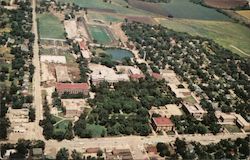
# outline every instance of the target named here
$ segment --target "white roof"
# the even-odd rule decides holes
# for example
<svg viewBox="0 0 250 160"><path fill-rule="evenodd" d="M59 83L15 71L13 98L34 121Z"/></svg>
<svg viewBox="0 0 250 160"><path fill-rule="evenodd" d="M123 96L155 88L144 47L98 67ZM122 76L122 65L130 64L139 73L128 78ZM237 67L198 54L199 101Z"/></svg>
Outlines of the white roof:
<svg viewBox="0 0 250 160"><path fill-rule="evenodd" d="M66 64L66 60L65 56L61 56L47 55L41 55L41 62L54 63L59 63Z"/></svg>

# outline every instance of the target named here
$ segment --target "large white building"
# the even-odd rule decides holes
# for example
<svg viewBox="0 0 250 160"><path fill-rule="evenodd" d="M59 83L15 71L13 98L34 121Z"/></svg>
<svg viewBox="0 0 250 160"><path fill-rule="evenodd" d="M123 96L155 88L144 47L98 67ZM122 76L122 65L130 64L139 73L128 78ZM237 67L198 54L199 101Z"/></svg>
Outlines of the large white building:
<svg viewBox="0 0 250 160"><path fill-rule="evenodd" d="M129 76L126 74L118 74L111 68L109 68L105 66L97 64L90 64L89 67L92 71L91 76L90 74L91 80L93 85L98 85L100 82L105 81L112 84L121 81L129 81Z"/></svg>

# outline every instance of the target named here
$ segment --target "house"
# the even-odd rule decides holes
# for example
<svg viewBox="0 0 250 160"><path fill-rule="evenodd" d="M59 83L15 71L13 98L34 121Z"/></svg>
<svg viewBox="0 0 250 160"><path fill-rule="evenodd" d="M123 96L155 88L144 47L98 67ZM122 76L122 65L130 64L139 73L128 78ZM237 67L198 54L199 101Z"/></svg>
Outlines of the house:
<svg viewBox="0 0 250 160"><path fill-rule="evenodd" d="M43 150L42 148L33 148L32 150L31 148L30 158L28 159L33 160L44 160L45 159L44 155Z"/></svg>
<svg viewBox="0 0 250 160"><path fill-rule="evenodd" d="M142 74L131 74L130 77L133 81L134 80L144 79L146 77Z"/></svg>
<svg viewBox="0 0 250 160"><path fill-rule="evenodd" d="M57 83L56 86L56 91L57 91L59 95L61 95L65 93L74 94L82 94L86 96L88 95L89 91L89 85L86 83Z"/></svg>
<svg viewBox="0 0 250 160"><path fill-rule="evenodd" d="M162 75L159 73L157 73L153 72L152 74L151 72L151 76L156 79L159 80L163 79L162 78Z"/></svg>
<svg viewBox="0 0 250 160"><path fill-rule="evenodd" d="M170 119L165 117L156 117L152 118L152 126L156 132L161 131L169 131L173 130L174 125Z"/></svg>
<svg viewBox="0 0 250 160"><path fill-rule="evenodd" d="M155 145L150 145L146 146L146 150L148 154L149 153L157 154L157 149Z"/></svg>
<svg viewBox="0 0 250 160"><path fill-rule="evenodd" d="M194 104L186 103L187 102L183 103L183 110L194 117L195 118L199 120L202 120L204 115L207 114L207 111L206 111L197 103Z"/></svg>
<svg viewBox="0 0 250 160"><path fill-rule="evenodd" d="M9 119L12 125L13 124L28 123L29 121L29 109L25 108L21 109L15 109L9 108L8 113L7 111L7 116Z"/></svg>
<svg viewBox="0 0 250 160"><path fill-rule="evenodd" d="M113 156L118 157L113 159L115 159L120 158L118 159L127 160L133 160L133 157L131 153L130 149L115 149L112 151L113 155Z"/></svg>

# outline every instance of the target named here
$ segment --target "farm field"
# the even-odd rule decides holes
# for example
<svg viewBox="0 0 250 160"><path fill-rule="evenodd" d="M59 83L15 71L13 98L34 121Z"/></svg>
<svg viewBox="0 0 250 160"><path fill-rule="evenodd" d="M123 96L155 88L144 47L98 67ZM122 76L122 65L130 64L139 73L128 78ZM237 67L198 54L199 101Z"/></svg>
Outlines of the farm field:
<svg viewBox="0 0 250 160"><path fill-rule="evenodd" d="M90 35L91 33L92 40L96 40L97 42L98 43L103 44L107 44L112 42L113 40L111 36L108 32L107 29L101 26L93 25L89 25L88 29L89 28Z"/></svg>
<svg viewBox="0 0 250 160"><path fill-rule="evenodd" d="M244 10L240 11L236 11L237 13L246 18L250 20L250 10Z"/></svg>
<svg viewBox="0 0 250 160"><path fill-rule="evenodd" d="M242 56L250 56L250 29L242 25L235 23L231 22L207 21L196 20L174 19L171 20L158 18L156 20L162 25L179 32L186 32L192 35L196 35L207 38L212 39L219 44L228 49Z"/></svg>
<svg viewBox="0 0 250 160"><path fill-rule="evenodd" d="M231 9L244 6L248 4L249 3L245 0L204 0L204 3L209 6L216 8Z"/></svg>
<svg viewBox="0 0 250 160"><path fill-rule="evenodd" d="M135 7L153 12L153 13L158 14L165 16L172 16L175 18L197 19L202 20L229 20L229 18L221 13L218 12L214 9L204 7L200 5L196 4L193 3L188 0L173 0L169 3L149 3L136 0L129 0L129 4Z"/></svg>
<svg viewBox="0 0 250 160"><path fill-rule="evenodd" d="M48 38L63 39L65 38L64 33L64 27L63 25L57 17L51 14L47 13L43 14L38 15L39 23L38 22L40 38Z"/></svg>
<svg viewBox="0 0 250 160"><path fill-rule="evenodd" d="M129 6L127 2L123 0L112 0L112 3L107 3L102 0L58 0L59 2L70 3L74 3L79 6L82 7L86 8L93 9L101 10L113 13L119 13L127 15L151 15L153 14L146 11L131 7L132 6ZM130 7L127 7L128 6Z"/></svg>

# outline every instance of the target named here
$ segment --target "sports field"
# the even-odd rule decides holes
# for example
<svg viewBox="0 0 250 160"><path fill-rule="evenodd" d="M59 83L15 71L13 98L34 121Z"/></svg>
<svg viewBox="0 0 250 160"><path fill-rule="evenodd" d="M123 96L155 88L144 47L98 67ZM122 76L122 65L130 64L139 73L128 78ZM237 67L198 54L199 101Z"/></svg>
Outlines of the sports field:
<svg viewBox="0 0 250 160"><path fill-rule="evenodd" d="M65 33L63 24L60 21L57 17L51 14L47 13L43 14L39 14L38 16L38 20L39 24L38 23L39 31L40 38L50 38L61 39L65 39L64 33Z"/></svg>
<svg viewBox="0 0 250 160"><path fill-rule="evenodd" d="M250 10L243 10L241 11L237 11L237 13L246 18L250 20Z"/></svg>
<svg viewBox="0 0 250 160"><path fill-rule="evenodd" d="M242 25L236 23L224 21L207 21L197 20L175 19L154 19L157 21L162 24L162 25L179 32L184 32L188 33L192 35L196 35L207 38L212 39L219 44L228 49L242 56L250 56L250 29Z"/></svg>
<svg viewBox="0 0 250 160"><path fill-rule="evenodd" d="M93 41L97 41L97 43L102 44L107 44L112 42L113 40L110 34L107 29L101 26L93 25L89 25L88 28L91 35Z"/></svg>

